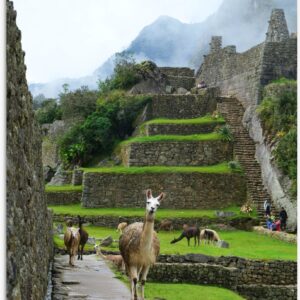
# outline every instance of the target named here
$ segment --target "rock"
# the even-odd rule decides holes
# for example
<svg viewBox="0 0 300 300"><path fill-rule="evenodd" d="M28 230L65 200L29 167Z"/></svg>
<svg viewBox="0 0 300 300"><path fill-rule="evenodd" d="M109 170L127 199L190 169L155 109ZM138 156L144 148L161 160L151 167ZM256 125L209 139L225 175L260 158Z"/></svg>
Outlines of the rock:
<svg viewBox="0 0 300 300"><path fill-rule="evenodd" d="M63 232L63 224L58 224L56 228L56 231L59 233L57 234L62 234Z"/></svg>
<svg viewBox="0 0 300 300"><path fill-rule="evenodd" d="M55 173L55 170L49 166L44 166L43 168L44 180L46 183L50 182L53 177Z"/></svg>
<svg viewBox="0 0 300 300"><path fill-rule="evenodd" d="M166 87L166 92L167 94L171 94L174 90L174 88L172 86L168 85Z"/></svg>
<svg viewBox="0 0 300 300"><path fill-rule="evenodd" d="M216 245L218 246L216 247L223 248L229 248L229 243L225 241L221 240L219 241L218 241Z"/></svg>
<svg viewBox="0 0 300 300"><path fill-rule="evenodd" d="M94 245L96 244L96 239L92 237L89 237L87 243L87 244Z"/></svg>
<svg viewBox="0 0 300 300"><path fill-rule="evenodd" d="M178 94L184 95L189 91L185 89L186 88L180 87L179 87L176 92Z"/></svg>
<svg viewBox="0 0 300 300"><path fill-rule="evenodd" d="M109 237L104 238L100 244L100 246L104 246L105 247L110 246L113 242L113 238L111 236L107 236Z"/></svg>
<svg viewBox="0 0 300 300"><path fill-rule="evenodd" d="M63 169L62 165L60 165L57 169L56 173L54 175L51 180L48 184L49 185L55 186L59 186L63 185L70 184L72 179L72 173L69 173L64 170Z"/></svg>
<svg viewBox="0 0 300 300"><path fill-rule="evenodd" d="M236 215L236 213L232 212L228 211L230 212L220 211L216 211L215 214L217 217L231 217Z"/></svg>

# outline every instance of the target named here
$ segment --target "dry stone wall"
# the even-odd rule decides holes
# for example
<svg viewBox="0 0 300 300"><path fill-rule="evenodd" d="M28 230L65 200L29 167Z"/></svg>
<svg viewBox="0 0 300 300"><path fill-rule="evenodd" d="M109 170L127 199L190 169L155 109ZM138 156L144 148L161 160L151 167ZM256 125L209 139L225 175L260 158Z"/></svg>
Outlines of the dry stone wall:
<svg viewBox="0 0 300 300"><path fill-rule="evenodd" d="M219 123L213 123L215 124L209 123L211 124L149 124L145 125L145 134L149 136L156 135L187 135L200 134L209 133L214 131L216 127L220 125Z"/></svg>
<svg viewBox="0 0 300 300"><path fill-rule="evenodd" d="M95 173L85 173L83 183L82 206L85 207L143 207L145 200L144 190L150 188L157 194L161 191L165 192L167 196L162 203L162 207L167 208L178 208L219 209L229 206L233 204L240 205L246 201L246 187L243 175L237 174L216 174L194 173L155 173L133 174Z"/></svg>
<svg viewBox="0 0 300 300"><path fill-rule="evenodd" d="M179 68L171 67L159 67L160 72L166 75L167 76L179 76L194 77L194 70L186 67Z"/></svg>
<svg viewBox="0 0 300 300"><path fill-rule="evenodd" d="M212 112L216 110L216 97L218 93L218 89L208 89L207 92L201 95L154 95L153 97L147 113L147 120L157 118L183 119L187 119L200 117Z"/></svg>
<svg viewBox="0 0 300 300"><path fill-rule="evenodd" d="M131 143L123 146L122 150L123 164L126 166L193 166L212 165L231 160L233 156L233 144L219 140L214 140L212 141L200 141L196 142L186 141L177 142L173 141L159 142Z"/></svg>
<svg viewBox="0 0 300 300"><path fill-rule="evenodd" d="M74 191L72 192L47 192L46 195L46 199L47 205L61 205L76 204L80 203L81 199L82 193L81 191Z"/></svg>
<svg viewBox="0 0 300 300"><path fill-rule="evenodd" d="M25 74L24 55L21 44L21 33L16 24L16 13L13 8L12 2L6 1L7 48L6 53L7 63L7 171L7 191L6 214L7 227L6 236L7 240L6 265L7 284L6 289L7 299L17 300L38 299L44 299L47 288L49 263L52 257L52 215L47 209L44 190L40 131L34 119L31 94L29 93Z"/></svg>
<svg viewBox="0 0 300 300"><path fill-rule="evenodd" d="M184 88L187 90L191 90L195 85L195 77L179 76L167 76L167 84L175 88L176 89L181 88L179 87Z"/></svg>

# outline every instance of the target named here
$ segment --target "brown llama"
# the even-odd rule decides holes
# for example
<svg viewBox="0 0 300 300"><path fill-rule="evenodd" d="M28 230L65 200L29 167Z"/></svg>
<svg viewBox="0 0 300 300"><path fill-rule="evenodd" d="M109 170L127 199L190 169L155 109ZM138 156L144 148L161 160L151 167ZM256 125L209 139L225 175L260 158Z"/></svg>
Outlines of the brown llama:
<svg viewBox="0 0 300 300"><path fill-rule="evenodd" d="M64 235L64 243L67 249L67 251L69 254L69 264L70 266L74 266L74 261L77 254L78 248L80 241L80 239L79 228L75 228L71 226L73 226L73 222L70 220L68 220L67 223L67 227L66 231Z"/></svg>
<svg viewBox="0 0 300 300"><path fill-rule="evenodd" d="M79 215L78 216L79 231L80 237L80 242L78 246L78 261L79 259L83 260L82 254L83 256L83 250L85 245L88 240L88 238L89 236L87 231L82 228L82 224L85 223ZM81 250L80 248L81 246Z"/></svg>
<svg viewBox="0 0 300 300"><path fill-rule="evenodd" d="M155 213L161 202L166 195L162 192L158 197L154 198L150 189L146 191L146 210L144 223L138 222L131 224L124 229L119 241L119 246L120 252L123 258L126 270L131 282L131 299L137 300L137 288L136 286L139 279L141 280L141 299L144 300L144 288L147 276L150 266L155 263L160 251L160 243L156 233L154 230L154 225Z"/></svg>
<svg viewBox="0 0 300 300"><path fill-rule="evenodd" d="M188 246L190 246L190 240L193 236L194 238L194 246L199 245L200 241L200 230L198 227L194 226L190 227L186 224L184 224L183 227L184 230L178 238L173 237L175 238L169 243L173 244L183 239L184 238L186 238L188 243Z"/></svg>
<svg viewBox="0 0 300 300"><path fill-rule="evenodd" d="M117 227L117 230L116 231L120 233L121 235L123 231L128 224L125 222L121 222L123 223L119 223Z"/></svg>
<svg viewBox="0 0 300 300"><path fill-rule="evenodd" d="M161 230L169 231L173 230L173 228L172 221L168 220L162 220L157 231L158 233Z"/></svg>
<svg viewBox="0 0 300 300"><path fill-rule="evenodd" d="M95 245L94 247L96 251L96 255L100 256L102 258L111 262L116 266L119 271L125 271L125 267L123 259L121 255L104 255L101 250L100 245Z"/></svg>
<svg viewBox="0 0 300 300"><path fill-rule="evenodd" d="M209 229L202 229L200 233L200 241L203 240L204 240L205 243L217 242L220 241L220 238L218 234L215 230Z"/></svg>

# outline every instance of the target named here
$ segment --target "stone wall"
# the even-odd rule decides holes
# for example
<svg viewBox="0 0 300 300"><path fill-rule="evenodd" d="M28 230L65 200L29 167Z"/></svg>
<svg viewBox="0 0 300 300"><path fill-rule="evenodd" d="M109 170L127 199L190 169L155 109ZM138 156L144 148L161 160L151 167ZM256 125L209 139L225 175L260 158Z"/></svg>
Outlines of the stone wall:
<svg viewBox="0 0 300 300"><path fill-rule="evenodd" d="M220 125L220 123L212 123L208 124L149 124L145 125L145 134L149 136L156 135L187 135L200 134L213 132L218 125Z"/></svg>
<svg viewBox="0 0 300 300"><path fill-rule="evenodd" d="M195 88L195 77L179 76L167 76L167 84L177 89L181 87L186 89L187 90L191 90L194 86Z"/></svg>
<svg viewBox="0 0 300 300"><path fill-rule="evenodd" d="M184 119L194 118L203 116L216 110L216 96L218 95L219 89L207 89L207 90L204 94L200 95L153 95L151 103L147 112L147 120L157 118Z"/></svg>
<svg viewBox="0 0 300 300"><path fill-rule="evenodd" d="M159 67L160 72L168 76L179 76L194 77L194 70L186 67L179 68L171 67Z"/></svg>
<svg viewBox="0 0 300 300"><path fill-rule="evenodd" d="M233 154L233 144L219 140L213 140L211 141L199 141L195 142L187 141L177 141L134 143L127 144L122 147L123 166L193 166L212 165L232 160Z"/></svg>
<svg viewBox="0 0 300 300"><path fill-rule="evenodd" d="M21 44L21 33L16 25L16 13L13 8L12 2L6 0L6 14L7 36L6 55L7 63L7 144L6 177L7 183L6 190L7 194L6 207L6 273L7 277L6 292L7 299L44 299L47 289L49 263L52 257L53 246L52 237L52 219L51 214L47 209L45 196L43 175L40 131L34 119L34 113L32 107L32 97L28 90L26 79L26 68L24 64L24 54Z"/></svg>
<svg viewBox="0 0 300 300"><path fill-rule="evenodd" d="M59 205L76 204L80 203L82 194L82 192L78 191L73 191L71 192L47 192L46 195L46 199L47 205Z"/></svg>
<svg viewBox="0 0 300 300"><path fill-rule="evenodd" d="M220 36L218 40L219 46L214 47L209 54L205 56L204 61L197 73L197 83L203 80L210 86L216 86L220 88L222 95L230 95L235 96L243 103L244 107L258 104L261 99L262 88L272 80L277 79L283 76L289 78L296 79L297 69L297 39L293 36L289 37L283 11L274 9L272 13L266 40L264 43L258 45L243 53L236 53L232 46L221 48L221 44ZM212 38L212 45L217 44Z"/></svg>
<svg viewBox="0 0 300 300"><path fill-rule="evenodd" d="M252 230L252 227L259 224L258 220L250 217L246 217L224 218L218 217L212 218L203 216L205 217L193 218L167 218L172 222L173 230L182 230L184 224L188 224L191 225L196 224L200 227L212 227L216 228L220 227L224 228L233 227L238 229L247 230ZM82 215L86 222L90 223L96 226L113 228L117 228L118 224L122 222L126 222L129 224L136 222L144 222L144 217L140 217L106 216L102 215L94 216L88 216ZM65 222L66 217L69 219L73 217L68 214L54 214L53 220L57 222ZM156 230L159 228L160 222L159 220L156 220L154 225ZM77 218L74 217L74 223L77 223Z"/></svg>
<svg viewBox="0 0 300 300"><path fill-rule="evenodd" d="M229 206L233 204L240 205L246 201L246 186L244 177L239 174L216 174L194 173L179 173L155 173L133 174L95 173L84 173L83 185L82 204L83 207L144 207L145 198L144 191L150 187L156 195L162 191L166 193L167 197L163 201L161 206L165 208L178 208L219 209Z"/></svg>

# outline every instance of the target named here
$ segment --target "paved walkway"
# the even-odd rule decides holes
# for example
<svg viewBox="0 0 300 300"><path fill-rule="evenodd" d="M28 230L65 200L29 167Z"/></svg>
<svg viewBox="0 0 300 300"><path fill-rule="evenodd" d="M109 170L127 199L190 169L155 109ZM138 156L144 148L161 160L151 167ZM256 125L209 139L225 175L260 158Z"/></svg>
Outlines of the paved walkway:
<svg viewBox="0 0 300 300"><path fill-rule="evenodd" d="M78 299L93 300L115 300L130 299L130 291L120 280L116 279L114 274L102 259L95 255L87 255L83 256L83 260L81 261L76 260L75 267L69 267L68 262L68 255L57 255L54 260L53 271L53 300L68 300L73 299L80 300Z"/></svg>

